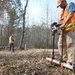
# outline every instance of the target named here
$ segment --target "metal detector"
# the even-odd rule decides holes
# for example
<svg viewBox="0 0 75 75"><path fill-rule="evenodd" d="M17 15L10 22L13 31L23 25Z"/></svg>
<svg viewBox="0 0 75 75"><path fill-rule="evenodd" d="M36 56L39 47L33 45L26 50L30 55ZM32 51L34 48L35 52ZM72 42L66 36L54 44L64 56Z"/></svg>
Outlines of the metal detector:
<svg viewBox="0 0 75 75"><path fill-rule="evenodd" d="M58 30L54 30L52 34L52 39L53 43L52 47L53 45L52 49L53 47L52 54L52 59L55 59L54 55L54 51L55 41L55 35L57 31Z"/></svg>
<svg viewBox="0 0 75 75"><path fill-rule="evenodd" d="M55 59L55 57L54 57L54 47L55 47L55 35L57 33L57 27L60 26L61 24L57 24L57 22L55 22L51 25L51 29L52 29L52 41L54 42L52 43L53 45L52 45L53 50L52 50L52 59ZM62 46L62 53L61 53L62 55L61 55L61 62L63 59L62 57L63 56L63 46ZM62 40L63 41L63 39ZM62 36L63 36L63 35ZM63 43L63 42L62 43ZM63 44L62 44L63 45Z"/></svg>
<svg viewBox="0 0 75 75"><path fill-rule="evenodd" d="M53 34L52 32L53 45L52 56L52 58L46 57L46 59L61 66L64 67L68 68L72 70L75 68L71 65L64 62L63 61L63 37L64 35L62 31L62 45L61 58L60 60L56 60L54 56L54 48L55 44L54 46L55 42L54 44L55 40L55 34L57 31L57 27L61 25L62 24L57 24L57 22L54 22L51 26ZM75 64L74 65L75 67Z"/></svg>

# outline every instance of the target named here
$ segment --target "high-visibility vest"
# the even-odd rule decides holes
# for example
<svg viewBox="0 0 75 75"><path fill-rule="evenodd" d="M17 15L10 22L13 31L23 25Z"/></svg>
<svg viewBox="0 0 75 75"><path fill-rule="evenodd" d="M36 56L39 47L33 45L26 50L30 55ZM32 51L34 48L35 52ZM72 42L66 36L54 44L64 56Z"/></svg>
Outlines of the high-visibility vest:
<svg viewBox="0 0 75 75"><path fill-rule="evenodd" d="M9 39L9 43L14 43L14 39L13 41L12 36L10 36Z"/></svg>
<svg viewBox="0 0 75 75"><path fill-rule="evenodd" d="M70 31L75 30L75 12L72 18L64 27L64 32L66 33ZM68 9L68 8L70 4L68 4L66 8L64 9L66 10L63 10L60 16L60 20L62 21L63 24L65 22L68 15L69 14Z"/></svg>

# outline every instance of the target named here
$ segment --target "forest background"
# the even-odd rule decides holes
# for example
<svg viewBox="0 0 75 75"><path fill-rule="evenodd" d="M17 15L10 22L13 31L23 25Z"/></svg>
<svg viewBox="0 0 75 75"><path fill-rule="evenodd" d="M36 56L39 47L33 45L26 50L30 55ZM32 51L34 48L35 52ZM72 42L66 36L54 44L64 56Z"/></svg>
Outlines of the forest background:
<svg viewBox="0 0 75 75"><path fill-rule="evenodd" d="M8 46L8 39L11 34L14 34L15 42L15 47L17 47L21 49L22 49L26 48L24 49L37 48L41 48L48 49L52 48L53 41L52 38L52 32L50 26L53 22L58 22L59 20L59 14L61 10L60 9L59 7L57 10L57 0L52 0L54 1L48 0L42 0L44 1L40 0L0 0L0 10L1 8L0 13L0 46ZM55 48L57 48L58 39L59 33L57 33L55 37ZM68 0L68 2L72 1L74 2L75 0Z"/></svg>

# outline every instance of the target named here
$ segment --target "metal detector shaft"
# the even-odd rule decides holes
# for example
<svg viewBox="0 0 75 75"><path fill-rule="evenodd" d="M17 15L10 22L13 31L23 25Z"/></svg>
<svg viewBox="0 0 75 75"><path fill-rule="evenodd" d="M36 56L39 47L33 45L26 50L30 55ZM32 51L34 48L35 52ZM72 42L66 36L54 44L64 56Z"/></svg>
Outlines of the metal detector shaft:
<svg viewBox="0 0 75 75"><path fill-rule="evenodd" d="M53 31L52 35L53 37L52 38L53 44L52 48L53 46L52 55L52 59L55 59L54 55L54 51L55 41L55 34L57 31L57 27L61 25L62 24L57 24L57 22L55 22L51 24L52 31Z"/></svg>
<svg viewBox="0 0 75 75"><path fill-rule="evenodd" d="M54 51L55 39L55 35L56 31L53 31L52 35L53 37L53 46L52 55L52 59L55 59L54 55Z"/></svg>

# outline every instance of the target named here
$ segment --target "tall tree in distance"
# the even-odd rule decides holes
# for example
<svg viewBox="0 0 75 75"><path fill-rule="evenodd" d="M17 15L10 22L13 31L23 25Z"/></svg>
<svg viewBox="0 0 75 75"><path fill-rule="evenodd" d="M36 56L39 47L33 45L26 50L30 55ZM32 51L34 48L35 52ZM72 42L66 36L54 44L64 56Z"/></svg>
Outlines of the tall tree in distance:
<svg viewBox="0 0 75 75"><path fill-rule="evenodd" d="M23 26L22 26L22 36L21 36L20 44L19 47L21 49L23 44L23 40L24 40L24 34L25 34L25 24L26 24L25 19L27 18L25 16L26 16L26 10L28 5L28 0L26 0L26 3L24 8L24 13L23 13ZM25 41L25 42L27 42ZM26 43L25 44L26 44Z"/></svg>

